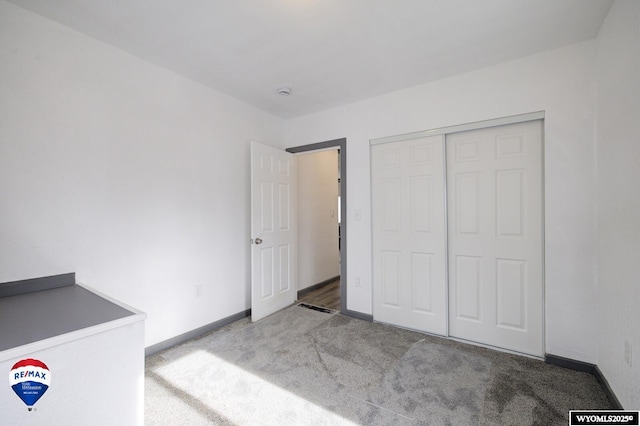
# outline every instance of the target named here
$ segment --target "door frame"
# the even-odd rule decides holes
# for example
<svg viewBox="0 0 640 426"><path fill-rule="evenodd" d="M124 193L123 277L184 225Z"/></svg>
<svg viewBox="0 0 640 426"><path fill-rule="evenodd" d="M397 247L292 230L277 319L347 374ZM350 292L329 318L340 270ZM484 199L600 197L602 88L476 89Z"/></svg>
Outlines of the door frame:
<svg viewBox="0 0 640 426"><path fill-rule="evenodd" d="M419 138L437 135L444 135L466 131L519 123L530 121L541 120L545 120L545 111L533 112L474 122L437 128L428 130L371 139L368 144L373 145ZM544 132L542 140L544 143Z"/></svg>
<svg viewBox="0 0 640 426"><path fill-rule="evenodd" d="M293 154L308 153L334 148L340 150L340 197L341 203L340 207L342 220L340 226L341 247L340 252L340 310L341 314L359 318L358 312L347 310L347 293L346 289L347 285L347 222L347 149L346 138L332 140L288 148L285 151Z"/></svg>

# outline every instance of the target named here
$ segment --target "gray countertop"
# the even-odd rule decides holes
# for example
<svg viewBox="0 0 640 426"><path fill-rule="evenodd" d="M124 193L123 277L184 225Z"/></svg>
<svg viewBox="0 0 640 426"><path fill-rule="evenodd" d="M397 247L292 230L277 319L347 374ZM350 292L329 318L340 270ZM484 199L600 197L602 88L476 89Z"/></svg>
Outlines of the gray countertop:
<svg viewBox="0 0 640 426"><path fill-rule="evenodd" d="M105 299L78 285L71 285L61 287L15 295L0 297L0 352L5 350L64 334L136 314Z"/></svg>

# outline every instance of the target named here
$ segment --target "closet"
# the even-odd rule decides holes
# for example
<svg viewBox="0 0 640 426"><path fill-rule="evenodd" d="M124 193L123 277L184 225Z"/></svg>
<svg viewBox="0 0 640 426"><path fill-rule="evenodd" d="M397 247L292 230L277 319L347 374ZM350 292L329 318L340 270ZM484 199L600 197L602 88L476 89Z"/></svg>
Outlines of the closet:
<svg viewBox="0 0 640 426"><path fill-rule="evenodd" d="M536 114L371 141L373 294L373 320L420 331L467 340L536 356L543 356L543 190L542 155L542 115Z"/></svg>

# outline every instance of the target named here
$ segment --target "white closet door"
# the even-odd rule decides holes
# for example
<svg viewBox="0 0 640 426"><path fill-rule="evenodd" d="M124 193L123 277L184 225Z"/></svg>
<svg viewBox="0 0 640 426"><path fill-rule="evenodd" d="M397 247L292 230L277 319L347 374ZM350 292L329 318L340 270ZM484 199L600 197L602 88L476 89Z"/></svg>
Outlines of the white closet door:
<svg viewBox="0 0 640 426"><path fill-rule="evenodd" d="M371 146L372 164L373 259L373 279L374 283L373 304L374 320L412 329L443 335L447 334L447 302L446 289L444 173L443 135Z"/></svg>
<svg viewBox="0 0 640 426"><path fill-rule="evenodd" d="M543 232L542 179L542 121L515 124L452 134L446 136L447 160L449 280L449 331L452 336L537 356L543 356L543 255L542 240Z"/></svg>

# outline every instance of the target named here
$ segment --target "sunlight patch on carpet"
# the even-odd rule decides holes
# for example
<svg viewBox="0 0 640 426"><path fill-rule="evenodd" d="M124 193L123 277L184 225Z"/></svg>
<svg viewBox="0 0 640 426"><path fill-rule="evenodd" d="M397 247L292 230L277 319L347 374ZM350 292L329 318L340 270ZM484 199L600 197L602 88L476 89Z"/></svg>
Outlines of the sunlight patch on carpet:
<svg viewBox="0 0 640 426"><path fill-rule="evenodd" d="M354 423L330 411L239 367L204 350L198 350L154 369L155 373L174 386L226 418L237 424L266 424L317 425L321 424L338 425L354 425Z"/></svg>

